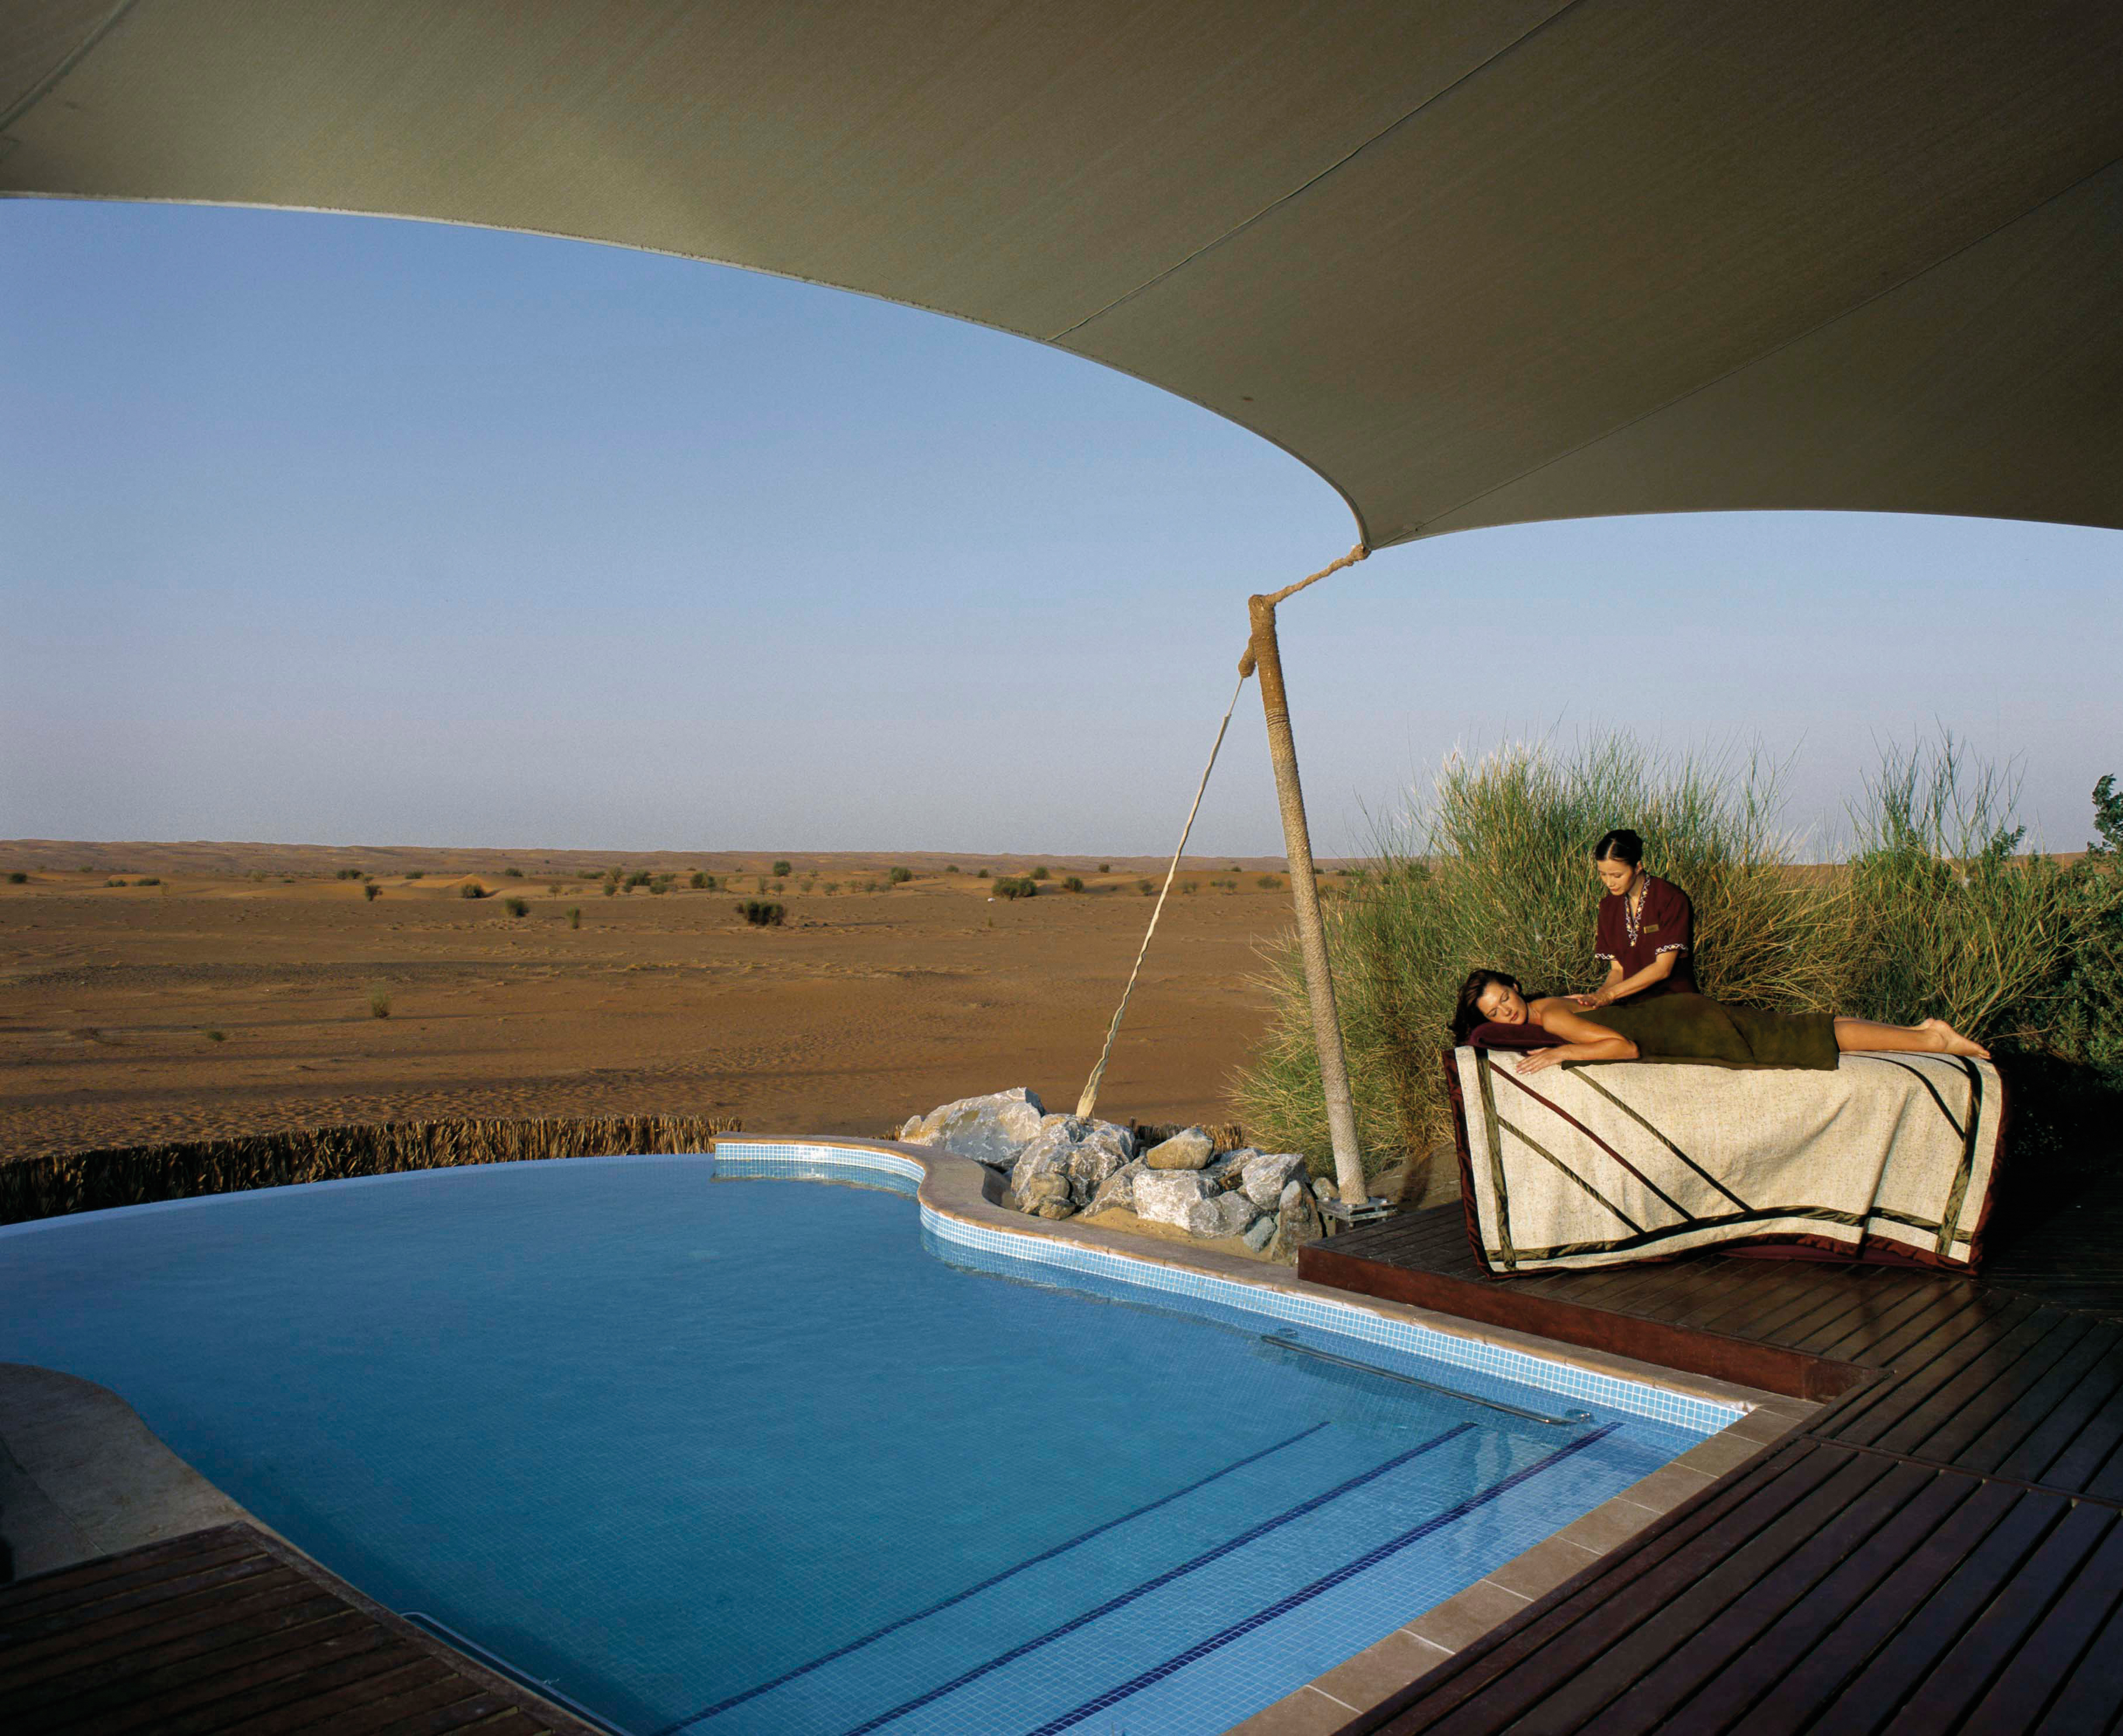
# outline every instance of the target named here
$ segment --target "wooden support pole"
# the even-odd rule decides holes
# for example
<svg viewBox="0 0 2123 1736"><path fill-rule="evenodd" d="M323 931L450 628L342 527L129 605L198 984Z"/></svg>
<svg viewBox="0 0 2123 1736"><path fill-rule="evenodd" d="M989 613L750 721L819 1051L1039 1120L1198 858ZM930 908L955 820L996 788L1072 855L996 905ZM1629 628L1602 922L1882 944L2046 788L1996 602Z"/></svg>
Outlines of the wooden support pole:
<svg viewBox="0 0 2123 1736"><path fill-rule="evenodd" d="M1360 1205L1368 1197L1348 1081L1277 635L1276 597L1258 595L1249 598L1250 638L1240 673L1256 665L1259 674L1268 743L1282 820L1299 939L1327 1109L1338 1190L1345 1203Z"/></svg>

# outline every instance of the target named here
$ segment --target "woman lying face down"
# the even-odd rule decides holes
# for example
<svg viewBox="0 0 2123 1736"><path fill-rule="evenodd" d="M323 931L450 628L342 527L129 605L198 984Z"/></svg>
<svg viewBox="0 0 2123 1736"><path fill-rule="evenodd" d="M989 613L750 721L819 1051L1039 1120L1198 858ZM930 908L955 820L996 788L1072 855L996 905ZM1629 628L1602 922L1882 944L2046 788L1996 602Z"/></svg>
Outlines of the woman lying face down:
<svg viewBox="0 0 2123 1736"><path fill-rule="evenodd" d="M1762 1065L1830 1065L1839 1052L1927 1052L1988 1059L1988 1051L1938 1018L1905 1027L1841 1016L1782 1016L1744 1008L1726 1008L1699 995L1671 995L1647 1008L1609 1008L1583 1011L1571 997L1529 995L1514 976L1484 967L1471 971L1461 986L1451 1027L1455 1042L1465 1045L1481 1025L1537 1027L1560 1042L1528 1051L1516 1065L1516 1072L1530 1074L1563 1062L1633 1060L1647 1051L1632 1034L1632 1027L1655 1030L1659 1040L1653 1054L1667 1058L1733 1060L1735 1041L1767 1055L1787 1032L1799 1035L1792 1049L1802 1049L1807 1030L1826 1054L1821 1060L1766 1060Z"/></svg>

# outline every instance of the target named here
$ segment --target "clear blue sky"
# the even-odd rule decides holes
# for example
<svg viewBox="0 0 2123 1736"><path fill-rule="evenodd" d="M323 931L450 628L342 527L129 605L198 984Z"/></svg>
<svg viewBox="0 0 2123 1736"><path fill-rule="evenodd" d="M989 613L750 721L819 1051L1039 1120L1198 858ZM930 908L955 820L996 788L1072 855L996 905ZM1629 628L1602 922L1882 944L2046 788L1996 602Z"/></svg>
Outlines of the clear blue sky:
<svg viewBox="0 0 2123 1736"><path fill-rule="evenodd" d="M1328 486L1256 438L1153 389L1027 342L852 296L699 264L543 238L312 214L11 200L0 217L0 835L589 847L1151 853L1169 848L1234 676L1248 592L1288 583L1345 550L1353 527ZM1467 534L1388 551L1285 607L1284 648L1319 848L1352 850L1451 747L1621 725L1671 748L1759 746L1790 761L1791 821L1828 839L1880 746L1947 728L2024 773L2021 812L2053 849L2083 845L2093 782L2123 764L2123 534L2055 526L1837 514L1600 520ZM1196 834L1204 854L1280 853L1258 706L1249 690Z"/></svg>

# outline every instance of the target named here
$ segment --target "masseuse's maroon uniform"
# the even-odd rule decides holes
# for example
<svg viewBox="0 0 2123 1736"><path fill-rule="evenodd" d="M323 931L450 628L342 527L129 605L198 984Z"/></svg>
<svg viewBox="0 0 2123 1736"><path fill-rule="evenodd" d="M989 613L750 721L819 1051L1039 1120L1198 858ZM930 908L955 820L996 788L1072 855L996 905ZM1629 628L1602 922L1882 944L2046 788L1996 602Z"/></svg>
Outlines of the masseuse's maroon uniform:
<svg viewBox="0 0 2123 1736"><path fill-rule="evenodd" d="M1634 976L1666 952L1680 954L1668 978L1626 998L1631 1003L1663 994L1698 992L1692 969L1692 906L1686 894L1666 881L1647 874L1642 905L1633 919L1628 896L1604 896L1599 905L1596 942L1596 960L1619 963L1624 978Z"/></svg>

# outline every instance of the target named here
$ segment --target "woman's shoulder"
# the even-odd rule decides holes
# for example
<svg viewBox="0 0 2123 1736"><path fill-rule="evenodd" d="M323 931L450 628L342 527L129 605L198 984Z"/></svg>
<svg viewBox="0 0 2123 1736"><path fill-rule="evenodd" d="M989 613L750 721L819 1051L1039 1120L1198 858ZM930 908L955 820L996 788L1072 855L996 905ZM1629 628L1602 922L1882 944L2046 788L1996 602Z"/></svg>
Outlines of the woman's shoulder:
<svg viewBox="0 0 2123 1736"><path fill-rule="evenodd" d="M1656 898L1662 901L1687 905L1691 903L1686 892L1674 882L1660 876L1648 875L1647 898Z"/></svg>

